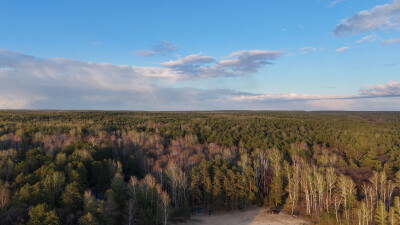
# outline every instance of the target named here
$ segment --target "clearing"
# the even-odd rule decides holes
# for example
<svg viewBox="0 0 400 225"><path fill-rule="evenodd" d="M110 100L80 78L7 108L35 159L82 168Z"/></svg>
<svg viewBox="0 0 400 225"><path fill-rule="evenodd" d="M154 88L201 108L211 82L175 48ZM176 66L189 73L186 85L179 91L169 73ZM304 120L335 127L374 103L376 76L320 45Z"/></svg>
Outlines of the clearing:
<svg viewBox="0 0 400 225"><path fill-rule="evenodd" d="M207 215L193 215L190 220L184 223L177 223L180 225L234 225L232 224L239 225L288 225L317 224L311 220L305 218L299 217L294 217L288 213L282 210L279 214L268 214L265 212L269 209L264 207L265 208L253 208L246 210L235 211L226 213L220 213L212 214L211 216Z"/></svg>

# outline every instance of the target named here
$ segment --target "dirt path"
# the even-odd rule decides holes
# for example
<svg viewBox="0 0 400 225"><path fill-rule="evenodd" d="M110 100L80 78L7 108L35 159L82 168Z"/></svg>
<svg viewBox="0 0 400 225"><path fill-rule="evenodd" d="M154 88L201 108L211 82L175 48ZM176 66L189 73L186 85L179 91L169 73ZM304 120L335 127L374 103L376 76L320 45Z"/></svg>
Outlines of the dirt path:
<svg viewBox="0 0 400 225"><path fill-rule="evenodd" d="M296 218L285 212L282 212L278 214L265 214L267 208L255 208L247 210L239 211L227 213L215 214L210 216L206 215L197 215L192 216L191 220L185 223L179 223L179 225L234 225L290 225L311 224L315 224L311 221L303 218Z"/></svg>

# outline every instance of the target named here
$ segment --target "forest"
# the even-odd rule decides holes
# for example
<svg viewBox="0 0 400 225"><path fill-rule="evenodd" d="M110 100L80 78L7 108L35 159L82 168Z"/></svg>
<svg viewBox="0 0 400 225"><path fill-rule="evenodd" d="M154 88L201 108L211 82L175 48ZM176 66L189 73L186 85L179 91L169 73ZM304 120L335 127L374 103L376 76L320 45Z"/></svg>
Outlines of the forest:
<svg viewBox="0 0 400 225"><path fill-rule="evenodd" d="M164 225L188 219L197 209L209 214L217 212L240 210L252 206L276 206L291 213L314 219L320 224L400 224L400 112L322 112L278 111L161 112L107 111L0 111L0 208L1 224L55 225L60 224L123 224Z"/></svg>

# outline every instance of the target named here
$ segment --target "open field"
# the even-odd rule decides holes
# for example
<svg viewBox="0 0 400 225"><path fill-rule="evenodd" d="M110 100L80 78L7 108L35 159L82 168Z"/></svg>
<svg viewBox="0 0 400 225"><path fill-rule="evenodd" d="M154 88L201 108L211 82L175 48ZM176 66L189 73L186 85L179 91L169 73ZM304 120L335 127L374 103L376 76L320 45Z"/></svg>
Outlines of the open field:
<svg viewBox="0 0 400 225"><path fill-rule="evenodd" d="M300 217L293 217L288 213L283 211L278 214L266 214L267 208L252 208L252 209L240 211L236 211L227 213L220 213L209 216L207 214L203 215L196 215L192 216L190 221L183 223L179 223L179 225L199 225L203 224L212 225L233 225L231 224L240 225L288 225L311 224L316 224L316 223L308 219Z"/></svg>

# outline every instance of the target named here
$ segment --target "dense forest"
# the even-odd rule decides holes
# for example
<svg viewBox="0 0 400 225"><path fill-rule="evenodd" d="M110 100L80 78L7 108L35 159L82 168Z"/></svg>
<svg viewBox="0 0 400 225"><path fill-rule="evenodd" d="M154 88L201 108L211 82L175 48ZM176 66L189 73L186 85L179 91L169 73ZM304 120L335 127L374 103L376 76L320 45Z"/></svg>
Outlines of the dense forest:
<svg viewBox="0 0 400 225"><path fill-rule="evenodd" d="M400 224L400 113L392 112L259 112L237 111L209 112L142 112L106 111L0 111L0 224L164 224L184 220L200 208L205 213L243 209L250 206L276 206L288 211L315 219L320 224Z"/></svg>

